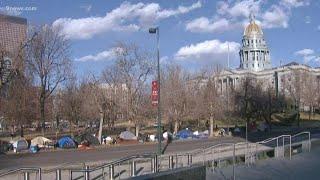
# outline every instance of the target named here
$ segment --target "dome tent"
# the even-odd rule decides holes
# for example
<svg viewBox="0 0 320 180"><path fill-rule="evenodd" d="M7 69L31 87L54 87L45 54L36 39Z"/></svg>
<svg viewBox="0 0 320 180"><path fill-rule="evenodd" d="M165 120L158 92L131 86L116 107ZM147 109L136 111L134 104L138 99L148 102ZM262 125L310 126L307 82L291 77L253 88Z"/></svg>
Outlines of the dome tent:
<svg viewBox="0 0 320 180"><path fill-rule="evenodd" d="M84 134L79 135L74 138L77 143L80 144L85 141L86 141L90 144L88 145L98 145L100 144L98 138L97 138L92 135L88 133L84 133Z"/></svg>
<svg viewBox="0 0 320 180"><path fill-rule="evenodd" d="M12 144L15 151L18 152L23 150L27 150L28 148L28 142L24 139L20 139L16 141Z"/></svg>
<svg viewBox="0 0 320 180"><path fill-rule="evenodd" d="M39 137L36 137L31 140L31 146L34 146L38 145L40 148L47 144L52 142L53 141L49 139L41 136L37 136Z"/></svg>
<svg viewBox="0 0 320 180"><path fill-rule="evenodd" d="M58 147L63 148L75 148L77 147L75 142L72 138L68 136L65 136L61 138L58 140Z"/></svg>
<svg viewBox="0 0 320 180"><path fill-rule="evenodd" d="M129 131L124 131L120 133L119 137L124 140L137 140L136 136L131 132Z"/></svg>
<svg viewBox="0 0 320 180"><path fill-rule="evenodd" d="M183 139L192 138L193 134L193 132L188 129L184 129L180 131L179 131L176 136L181 139Z"/></svg>

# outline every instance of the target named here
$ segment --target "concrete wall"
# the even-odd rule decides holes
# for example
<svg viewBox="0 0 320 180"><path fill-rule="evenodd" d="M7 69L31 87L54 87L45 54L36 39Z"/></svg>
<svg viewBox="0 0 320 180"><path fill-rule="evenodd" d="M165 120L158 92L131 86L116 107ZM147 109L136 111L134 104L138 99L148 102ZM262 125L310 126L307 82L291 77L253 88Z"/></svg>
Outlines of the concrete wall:
<svg viewBox="0 0 320 180"><path fill-rule="evenodd" d="M138 180L146 180L144 179L153 180L197 180L205 180L206 178L206 167L202 165L198 165L200 166L195 166L182 168L178 168L174 170L170 171L161 172L154 174L143 175L141 176L131 178L129 179Z"/></svg>

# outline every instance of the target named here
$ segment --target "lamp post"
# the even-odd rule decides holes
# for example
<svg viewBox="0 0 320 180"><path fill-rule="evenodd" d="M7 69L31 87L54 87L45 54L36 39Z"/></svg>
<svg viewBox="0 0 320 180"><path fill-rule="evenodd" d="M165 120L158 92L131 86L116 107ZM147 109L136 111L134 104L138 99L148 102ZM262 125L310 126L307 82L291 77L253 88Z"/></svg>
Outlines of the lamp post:
<svg viewBox="0 0 320 180"><path fill-rule="evenodd" d="M159 27L154 27L156 28L149 28L149 33L152 34L156 34L157 38L157 72L158 78L157 76L158 86L158 103L157 108L158 106L157 119L157 126L158 142L158 146L157 151L158 155L160 155L162 154L161 147L161 114L160 109L161 111L160 104L160 89L161 85L160 80L160 66L159 43Z"/></svg>

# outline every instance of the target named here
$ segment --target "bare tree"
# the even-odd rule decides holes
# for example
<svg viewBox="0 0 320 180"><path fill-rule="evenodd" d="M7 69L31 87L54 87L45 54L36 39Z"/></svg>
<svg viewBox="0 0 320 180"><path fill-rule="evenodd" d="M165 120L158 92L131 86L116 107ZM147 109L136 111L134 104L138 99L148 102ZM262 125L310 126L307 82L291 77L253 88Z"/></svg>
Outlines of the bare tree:
<svg viewBox="0 0 320 180"><path fill-rule="evenodd" d="M65 88L62 93L62 99L61 110L63 117L69 121L69 125L70 131L71 133L72 131L73 124L74 124L78 125L81 117L81 109L83 100L80 93L79 88L76 81L75 76L67 81Z"/></svg>
<svg viewBox="0 0 320 180"><path fill-rule="evenodd" d="M31 34L37 34L35 38L28 44L27 49L27 59L26 64L28 69L32 74L34 78L34 82L40 89L39 97L40 113L40 117L42 124L42 132L44 135L45 121L45 111L46 101L60 84L67 79L70 70L71 62L68 57L69 53L69 44L66 38L60 33L59 29L55 29L47 25L45 25L38 28L31 29Z"/></svg>
<svg viewBox="0 0 320 180"><path fill-rule="evenodd" d="M14 126L19 126L21 131L20 130L20 134L23 138L23 129L24 125L30 125L32 120L36 119L37 112L34 110L37 110L36 91L32 88L29 80L22 75L16 75L14 79L9 82L6 95L2 104L3 106L2 110L4 111L4 116L8 123Z"/></svg>
<svg viewBox="0 0 320 180"><path fill-rule="evenodd" d="M307 104L308 108L309 120L311 119L311 115L316 104L317 100L317 81L316 76L308 72L304 72L303 77L304 77L303 81L302 96L302 101L306 106Z"/></svg>
<svg viewBox="0 0 320 180"><path fill-rule="evenodd" d="M253 79L250 77L246 77L246 78L242 80L240 87L236 93L235 97L235 101L237 102L238 109L237 107L238 114L246 120L246 123L249 123L251 118L253 118L255 113L254 106L254 88Z"/></svg>
<svg viewBox="0 0 320 180"><path fill-rule="evenodd" d="M182 121L186 116L187 108L187 74L183 72L183 71L180 66L176 65L171 65L167 67L167 71L164 73L163 77L162 86L163 107L166 112L170 122L171 121L174 122L174 133L177 133L181 125Z"/></svg>
<svg viewBox="0 0 320 180"><path fill-rule="evenodd" d="M103 74L103 78L105 82L112 86L123 86L126 91L127 105L127 117L129 121L134 123L136 130L136 135L140 134L139 133L140 127L143 121L140 117L139 110L144 100L144 94L146 87L146 83L148 79L149 75L151 75L153 67L152 63L152 59L149 53L143 51L137 46L133 44L118 43L114 49L114 52L116 56L115 62L112 66L105 70Z"/></svg>
<svg viewBox="0 0 320 180"><path fill-rule="evenodd" d="M289 98L293 100L295 108L297 112L297 123L299 127L300 125L300 110L301 100L303 92L303 86L304 76L303 78L304 73L300 70L296 69L294 69L291 75L291 77L290 82L286 84L285 88L289 93Z"/></svg>

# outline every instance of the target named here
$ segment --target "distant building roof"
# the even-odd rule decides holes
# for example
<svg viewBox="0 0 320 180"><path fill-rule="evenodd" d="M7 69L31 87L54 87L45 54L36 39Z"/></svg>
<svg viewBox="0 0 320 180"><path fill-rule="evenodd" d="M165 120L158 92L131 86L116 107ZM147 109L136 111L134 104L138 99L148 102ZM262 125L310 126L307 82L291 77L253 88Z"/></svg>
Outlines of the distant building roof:
<svg viewBox="0 0 320 180"><path fill-rule="evenodd" d="M4 19L9 22L20 24L27 24L27 19L21 17L13 16L2 14L0 14L0 20L3 19Z"/></svg>

